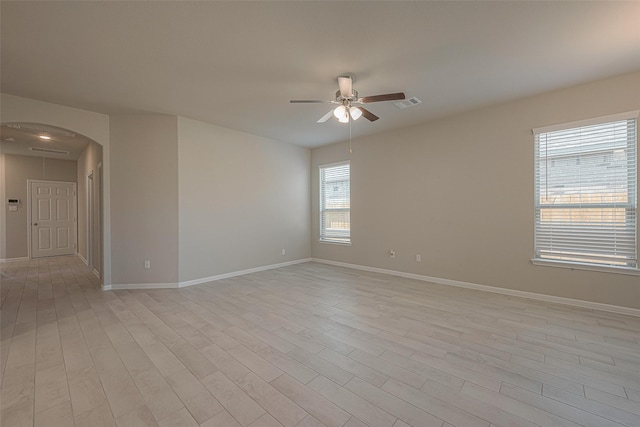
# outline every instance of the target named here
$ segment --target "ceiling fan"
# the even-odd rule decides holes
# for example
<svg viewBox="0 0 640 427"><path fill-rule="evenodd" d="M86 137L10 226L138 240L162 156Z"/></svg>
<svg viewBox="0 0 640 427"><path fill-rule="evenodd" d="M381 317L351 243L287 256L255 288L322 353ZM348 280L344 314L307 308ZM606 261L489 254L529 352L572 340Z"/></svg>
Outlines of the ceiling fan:
<svg viewBox="0 0 640 427"><path fill-rule="evenodd" d="M335 116L340 123L348 123L352 120L356 120L362 116L372 122L380 118L360 105L376 102L398 100L405 100L405 94L401 92L362 97L360 98L357 91L353 88L353 81L351 76L339 76L338 81L339 89L336 93L335 100L328 101L320 100L290 100L290 103L324 103L337 104L338 106L327 113L316 122L323 123L327 121L331 116Z"/></svg>

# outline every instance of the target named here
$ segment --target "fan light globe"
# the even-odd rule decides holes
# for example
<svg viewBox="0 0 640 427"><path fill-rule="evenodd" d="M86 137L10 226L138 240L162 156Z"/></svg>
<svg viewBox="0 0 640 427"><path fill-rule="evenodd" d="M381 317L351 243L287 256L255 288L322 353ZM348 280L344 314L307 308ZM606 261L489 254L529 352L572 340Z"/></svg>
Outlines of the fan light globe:
<svg viewBox="0 0 640 427"><path fill-rule="evenodd" d="M349 121L349 116L345 114L344 116L338 119L340 123L348 123Z"/></svg>
<svg viewBox="0 0 640 427"><path fill-rule="evenodd" d="M355 107L350 107L349 111L350 115L353 120L356 120L362 116L362 112L359 108Z"/></svg>
<svg viewBox="0 0 640 427"><path fill-rule="evenodd" d="M342 104L335 109L333 113L335 117L339 119L339 120L345 117L346 115L346 109Z"/></svg>

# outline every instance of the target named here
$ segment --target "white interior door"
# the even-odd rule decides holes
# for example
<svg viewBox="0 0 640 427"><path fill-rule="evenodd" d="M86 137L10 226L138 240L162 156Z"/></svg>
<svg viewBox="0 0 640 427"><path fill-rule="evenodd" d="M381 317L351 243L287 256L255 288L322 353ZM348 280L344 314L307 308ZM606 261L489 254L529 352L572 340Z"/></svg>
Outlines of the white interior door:
<svg viewBox="0 0 640 427"><path fill-rule="evenodd" d="M76 184L64 182L31 181L31 258L75 254L76 249Z"/></svg>

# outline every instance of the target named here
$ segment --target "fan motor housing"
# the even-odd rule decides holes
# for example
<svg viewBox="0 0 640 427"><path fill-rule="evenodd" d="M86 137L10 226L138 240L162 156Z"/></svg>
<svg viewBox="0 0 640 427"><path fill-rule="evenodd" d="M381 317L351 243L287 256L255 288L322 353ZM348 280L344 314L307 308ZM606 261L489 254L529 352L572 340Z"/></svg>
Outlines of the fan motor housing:
<svg viewBox="0 0 640 427"><path fill-rule="evenodd" d="M347 97L343 97L341 94L340 90L336 91L336 101L341 102L345 100L350 101L356 101L359 99L357 90L353 89L352 90L351 96Z"/></svg>

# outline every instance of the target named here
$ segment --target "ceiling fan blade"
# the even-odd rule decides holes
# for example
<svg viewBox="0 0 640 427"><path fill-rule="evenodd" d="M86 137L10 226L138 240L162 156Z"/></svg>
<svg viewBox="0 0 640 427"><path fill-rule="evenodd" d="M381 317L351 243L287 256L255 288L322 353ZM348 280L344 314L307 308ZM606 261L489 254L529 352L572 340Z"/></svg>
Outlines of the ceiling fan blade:
<svg viewBox="0 0 640 427"><path fill-rule="evenodd" d="M372 122L377 120L380 118L368 110L363 107L357 107L362 113L363 117Z"/></svg>
<svg viewBox="0 0 640 427"><path fill-rule="evenodd" d="M323 123L327 121L327 120L333 116L334 110L330 110L330 111L318 120L317 123Z"/></svg>
<svg viewBox="0 0 640 427"><path fill-rule="evenodd" d="M372 96L362 97L359 101L363 103L368 103L385 101L400 100L404 100L406 95L402 92L398 93L394 93L386 94Z"/></svg>
<svg viewBox="0 0 640 427"><path fill-rule="evenodd" d="M288 102L293 103L332 103L335 101L316 100L291 100Z"/></svg>
<svg viewBox="0 0 640 427"><path fill-rule="evenodd" d="M352 94L352 78L349 76L341 76L339 77L338 78L338 82L340 90L340 93L342 97L347 98L351 96Z"/></svg>

